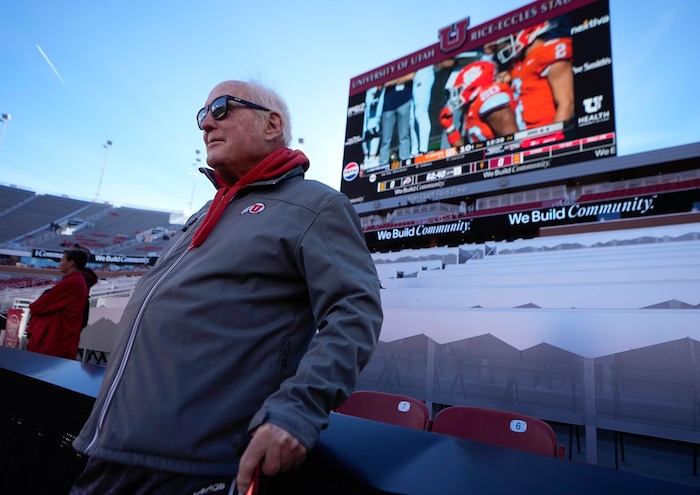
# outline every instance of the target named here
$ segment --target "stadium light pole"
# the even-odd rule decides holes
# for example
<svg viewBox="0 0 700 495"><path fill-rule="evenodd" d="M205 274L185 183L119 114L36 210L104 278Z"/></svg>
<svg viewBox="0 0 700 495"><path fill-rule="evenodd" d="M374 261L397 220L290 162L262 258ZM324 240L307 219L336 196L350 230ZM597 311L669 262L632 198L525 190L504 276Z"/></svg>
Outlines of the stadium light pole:
<svg viewBox="0 0 700 495"><path fill-rule="evenodd" d="M98 200L100 194L103 177L107 160L108 152L112 144L112 140L107 140L103 146L105 149L105 153L100 176L97 190L94 202Z"/></svg>
<svg viewBox="0 0 700 495"><path fill-rule="evenodd" d="M200 150L195 150L195 154L196 156L195 161L192 166L196 169L188 174L193 177L191 196L189 204L189 214L193 213L193 204L195 191L196 179L198 175L197 171L199 167L199 163L201 163L201 159L199 158Z"/></svg>
<svg viewBox="0 0 700 495"><path fill-rule="evenodd" d="M7 123L7 122L11 120L11 115L9 114L3 113L0 118L0 120L2 123L2 127L0 131L0 147L2 146L2 142L4 137L5 130Z"/></svg>

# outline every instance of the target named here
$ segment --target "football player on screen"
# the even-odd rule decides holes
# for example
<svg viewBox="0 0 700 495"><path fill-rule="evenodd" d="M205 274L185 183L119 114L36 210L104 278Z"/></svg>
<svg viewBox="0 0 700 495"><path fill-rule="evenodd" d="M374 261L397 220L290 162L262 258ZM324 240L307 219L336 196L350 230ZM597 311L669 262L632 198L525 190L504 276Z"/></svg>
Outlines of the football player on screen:
<svg viewBox="0 0 700 495"><path fill-rule="evenodd" d="M366 93L364 114L362 147L364 158L362 165L362 172L369 172L379 167L379 159L378 154L381 135L381 112L383 104L383 97L382 86L381 85L370 88Z"/></svg>
<svg viewBox="0 0 700 495"><path fill-rule="evenodd" d="M467 143L474 143L514 133L518 130L514 110L514 103L510 87L507 83L496 82L496 66L492 62L483 60L468 65L460 71L449 93L447 103L440 114L440 123L446 130L448 140L450 145L454 147L461 146ZM464 116L463 126L455 123L454 119L455 110L460 110ZM458 127L462 128L463 132L458 131Z"/></svg>
<svg viewBox="0 0 700 495"><path fill-rule="evenodd" d="M572 61L573 57L572 41L570 36L565 36L567 23L562 20L549 20L498 40L497 58L502 66L509 69L509 75L511 86L516 103L516 115L519 129L523 130L559 122L567 121L572 118L574 109L574 93Z"/></svg>

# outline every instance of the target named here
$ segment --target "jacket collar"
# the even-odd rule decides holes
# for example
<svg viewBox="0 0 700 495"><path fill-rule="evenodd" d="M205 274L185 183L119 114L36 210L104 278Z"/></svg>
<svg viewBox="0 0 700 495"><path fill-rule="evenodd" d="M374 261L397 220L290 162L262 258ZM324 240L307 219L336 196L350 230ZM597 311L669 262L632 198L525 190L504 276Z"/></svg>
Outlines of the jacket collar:
<svg viewBox="0 0 700 495"><path fill-rule="evenodd" d="M304 176L305 170L302 166L298 166L293 169L283 174L279 177L267 180L263 180L252 183L250 186L272 185L295 176ZM198 171L206 177L217 190L223 185L218 181L216 172L212 169L207 167L199 167Z"/></svg>

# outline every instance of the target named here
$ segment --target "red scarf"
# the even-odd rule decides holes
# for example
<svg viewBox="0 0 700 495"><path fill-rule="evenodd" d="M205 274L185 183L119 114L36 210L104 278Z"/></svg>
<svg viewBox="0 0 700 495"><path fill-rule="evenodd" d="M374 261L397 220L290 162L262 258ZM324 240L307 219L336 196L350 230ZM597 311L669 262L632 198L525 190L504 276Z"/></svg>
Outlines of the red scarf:
<svg viewBox="0 0 700 495"><path fill-rule="evenodd" d="M203 222L194 234L190 248L198 247L204 242L219 220L230 202L243 187L257 181L273 179L281 176L285 173L300 165L307 171L309 165L309 161L302 151L285 148L279 148L271 153L246 174L237 181L233 186L221 185L217 191Z"/></svg>

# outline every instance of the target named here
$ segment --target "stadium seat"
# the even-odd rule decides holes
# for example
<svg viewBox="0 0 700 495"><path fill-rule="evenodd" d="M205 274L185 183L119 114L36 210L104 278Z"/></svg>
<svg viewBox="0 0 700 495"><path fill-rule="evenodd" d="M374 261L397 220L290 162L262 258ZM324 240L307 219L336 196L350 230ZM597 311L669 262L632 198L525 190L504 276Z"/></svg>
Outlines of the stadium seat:
<svg viewBox="0 0 700 495"><path fill-rule="evenodd" d="M429 419L429 411L427 405L423 402L414 398L397 394L373 391L356 391L335 411L338 413L415 429L426 429Z"/></svg>
<svg viewBox="0 0 700 495"><path fill-rule="evenodd" d="M564 447L557 445L556 439L553 429L545 422L537 418L522 414L488 408L465 406L450 406L440 411L430 425L430 431L475 441L556 457L564 457Z"/></svg>

